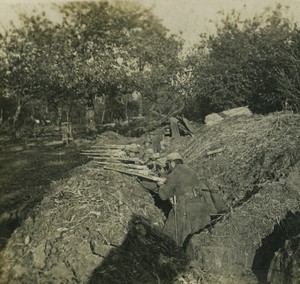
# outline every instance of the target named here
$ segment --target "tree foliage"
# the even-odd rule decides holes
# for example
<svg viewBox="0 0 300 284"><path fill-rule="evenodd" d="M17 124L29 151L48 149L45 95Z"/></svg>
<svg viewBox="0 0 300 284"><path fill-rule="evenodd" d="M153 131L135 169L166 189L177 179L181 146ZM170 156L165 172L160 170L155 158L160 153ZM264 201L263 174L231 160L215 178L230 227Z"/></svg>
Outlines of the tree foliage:
<svg viewBox="0 0 300 284"><path fill-rule="evenodd" d="M150 109L162 108L159 96L165 96L163 90L173 93L170 87L166 88L180 70L179 55L183 43L175 35L170 35L159 19L154 16L151 10L130 2L117 2L113 4L103 1L99 2L71 2L56 6L63 18L60 23L52 23L47 17L45 13L31 15L21 14L22 25L18 27L12 25L3 38L5 43L3 47L5 60L8 64L5 73L5 84L7 91L15 100L14 126L19 119L25 105L34 105L38 102L41 106L54 111L53 116L62 119L63 113L67 119L72 119L72 110L80 108L95 112L95 103L99 102L102 106L102 113L96 113L98 120L105 121L105 115L109 113L107 120L128 118L128 104L131 94L135 91L139 92L144 101L144 113L148 114ZM132 103L132 108L140 105Z"/></svg>
<svg viewBox="0 0 300 284"><path fill-rule="evenodd" d="M234 11L227 15L223 15L223 20L217 26L216 34L209 36L203 35L202 39L188 59L188 64L192 71L191 87L202 116L212 112L218 112L228 108L249 105L254 112L265 113L283 110L285 99L282 90L286 88L286 92L292 92L287 90L287 78L291 73L293 57L299 58L299 51L296 47L299 41L299 31L297 26L284 16L286 8L278 4L274 10L266 9L264 13L251 19L242 20L240 14Z"/></svg>
<svg viewBox="0 0 300 284"><path fill-rule="evenodd" d="M113 118L126 118L126 113L120 111L124 101L130 93L137 91L141 93L144 100L152 105L157 105L157 98L155 94L162 88L160 84L153 86L153 77L163 79L165 83L169 82L176 72L175 66L178 61L178 54L181 48L181 43L176 37L168 35L168 31L157 18L153 16L152 11L130 2L119 2L115 5L111 5L106 2L83 2L79 3L70 3L63 6L61 10L64 16L62 31L67 34L71 47L75 49L76 65L78 69L79 86L85 90L85 96L92 107L95 96L103 96L107 110L113 113Z"/></svg>
<svg viewBox="0 0 300 284"><path fill-rule="evenodd" d="M118 120L127 120L132 116L140 115L165 117L184 112L189 119L203 118L209 113L240 106L249 105L254 112L265 113L287 109L299 112L300 104L300 31L297 25L285 16L286 8L280 5L250 19L242 19L239 13L234 11L228 15L222 14L223 19L216 26L216 33L212 35L202 35L192 52L182 57L183 42L179 36L171 34L158 18L153 15L152 11L130 1L122 2L114 2L101 1L95 2L84 1L60 3L55 6L61 16L61 22L51 22L45 13L20 14L22 26L11 26L0 38L0 81L1 121L10 119L15 130L29 120L40 119L50 119L58 124L63 120L82 122L86 117L87 129L96 130L96 123L103 123Z"/></svg>

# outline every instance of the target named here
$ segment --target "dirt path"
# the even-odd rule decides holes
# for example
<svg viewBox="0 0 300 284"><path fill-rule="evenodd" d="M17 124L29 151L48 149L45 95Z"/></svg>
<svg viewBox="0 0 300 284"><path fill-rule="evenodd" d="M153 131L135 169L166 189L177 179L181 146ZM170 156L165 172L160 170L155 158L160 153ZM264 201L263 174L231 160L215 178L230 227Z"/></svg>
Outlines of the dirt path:
<svg viewBox="0 0 300 284"><path fill-rule="evenodd" d="M44 196L50 189L50 182L67 176L69 170L87 161L85 158L79 155L80 149L88 144L77 145L78 143L67 146L62 145L58 143L47 141L49 142L38 143L23 145L18 145L2 148L0 155L0 250L4 248L7 240L15 228L18 227L33 207L40 203Z"/></svg>

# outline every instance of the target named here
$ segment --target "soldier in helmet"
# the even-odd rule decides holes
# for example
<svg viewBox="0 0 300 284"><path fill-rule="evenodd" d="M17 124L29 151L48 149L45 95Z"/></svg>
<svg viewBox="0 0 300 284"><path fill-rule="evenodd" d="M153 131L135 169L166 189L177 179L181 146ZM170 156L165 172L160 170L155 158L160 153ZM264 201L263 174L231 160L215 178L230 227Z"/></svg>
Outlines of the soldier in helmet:
<svg viewBox="0 0 300 284"><path fill-rule="evenodd" d="M197 194L196 189L203 189L208 188L207 184L202 180L198 179L196 172L183 163L183 159L179 153L172 153L167 156L166 164L168 171L168 175L165 183L158 183L159 187L159 195L162 200L166 200L170 198L174 197L173 208L170 212L163 228L163 233L175 241L178 246L182 246L187 236L196 232L203 228L211 222L210 214L220 210L215 208L213 203L207 203L201 194Z"/></svg>

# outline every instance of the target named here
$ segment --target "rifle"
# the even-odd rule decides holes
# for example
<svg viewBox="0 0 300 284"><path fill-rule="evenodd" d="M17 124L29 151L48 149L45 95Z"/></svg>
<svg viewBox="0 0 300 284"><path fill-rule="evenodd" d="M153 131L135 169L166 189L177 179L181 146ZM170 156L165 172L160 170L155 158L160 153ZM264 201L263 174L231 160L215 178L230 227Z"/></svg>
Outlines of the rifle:
<svg viewBox="0 0 300 284"><path fill-rule="evenodd" d="M148 169L146 165L127 164L123 163L117 163L101 161L99 162L96 161L97 164L104 166L115 166L119 167L118 166L127 168L131 169L142 170L146 170Z"/></svg>
<svg viewBox="0 0 300 284"><path fill-rule="evenodd" d="M167 178L156 177L158 176L148 175L142 174L133 170L126 170L117 168L113 168L105 166L104 169L109 170L116 171L122 173L128 174L128 175L140 177L151 181L158 182L160 181L161 182L165 183L166 179ZM205 191L213 193L219 193L220 191L220 190L205 188L194 188L195 191L195 189L198 191Z"/></svg>
<svg viewBox="0 0 300 284"><path fill-rule="evenodd" d="M101 156L99 157L91 155L88 155L87 158L88 158L99 161L124 161L122 162L145 164L143 161L137 158L119 157L113 157L106 155L108 156Z"/></svg>
<svg viewBox="0 0 300 284"><path fill-rule="evenodd" d="M142 174L134 171L131 171L122 169L107 167L105 165L104 169L109 170L115 171L126 174L133 176L135 176L143 178L151 181L158 182L165 182L166 179L164 178L159 177L155 176Z"/></svg>
<svg viewBox="0 0 300 284"><path fill-rule="evenodd" d="M175 241L177 246L179 246L178 231L177 216L177 199L175 194L173 197L173 203L174 217L175 233Z"/></svg>

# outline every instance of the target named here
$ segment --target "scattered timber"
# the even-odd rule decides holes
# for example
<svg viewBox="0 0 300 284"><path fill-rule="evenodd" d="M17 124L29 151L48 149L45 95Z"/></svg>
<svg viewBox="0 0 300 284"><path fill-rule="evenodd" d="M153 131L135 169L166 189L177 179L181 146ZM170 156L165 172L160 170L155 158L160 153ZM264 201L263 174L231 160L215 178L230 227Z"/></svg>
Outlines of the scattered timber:
<svg viewBox="0 0 300 284"><path fill-rule="evenodd" d="M172 133L172 137L180 137L180 135L178 125L178 119L173 117L170 117L169 119L171 131Z"/></svg>
<svg viewBox="0 0 300 284"><path fill-rule="evenodd" d="M211 151L209 151L205 154L208 156L220 153L224 151L226 149L222 148L221 148Z"/></svg>
<svg viewBox="0 0 300 284"><path fill-rule="evenodd" d="M111 166L124 167L133 169L142 170L148 170L148 167L144 165L127 164L123 163L119 163L105 162L98 162L96 161L97 164L105 166Z"/></svg>
<svg viewBox="0 0 300 284"><path fill-rule="evenodd" d="M118 149L99 149L101 150L96 149L93 149L89 150L83 150L80 152L89 153L120 153L124 154L126 153L122 150Z"/></svg>
<svg viewBox="0 0 300 284"><path fill-rule="evenodd" d="M94 145L90 147L93 148L98 149L96 148L103 149L122 149L126 146L124 145Z"/></svg>
<svg viewBox="0 0 300 284"><path fill-rule="evenodd" d="M151 176L151 171L148 169L144 170L146 169L140 170L136 169L124 168L118 168L104 167L104 169L114 169L119 172L123 172L127 174L131 174L137 176L135 175L147 176Z"/></svg>
<svg viewBox="0 0 300 284"><path fill-rule="evenodd" d="M89 152L83 152L79 153L82 155L95 156L101 156L105 157L109 156L114 157L124 157L126 156L125 152L124 154L112 153L105 153Z"/></svg>
<svg viewBox="0 0 300 284"><path fill-rule="evenodd" d="M166 179L165 178L161 178L156 176L148 175L139 173L139 172L127 170L114 168L108 167L104 167L104 169L118 172L133 176L135 176L149 180L157 182L165 182Z"/></svg>
<svg viewBox="0 0 300 284"><path fill-rule="evenodd" d="M128 163L134 163L141 164L141 165L145 164L145 162L137 158L120 157L100 156L95 157L93 156L87 156L88 158L96 160L112 161L122 161Z"/></svg>
<svg viewBox="0 0 300 284"><path fill-rule="evenodd" d="M189 131L186 127L186 126L180 123L178 123L178 129L182 131L184 134L185 132L185 136L187 134L191 136L192 138L193 136L192 132Z"/></svg>
<svg viewBox="0 0 300 284"><path fill-rule="evenodd" d="M179 120L187 129L192 137L194 136L195 129L194 128L190 122L184 117L180 117Z"/></svg>

